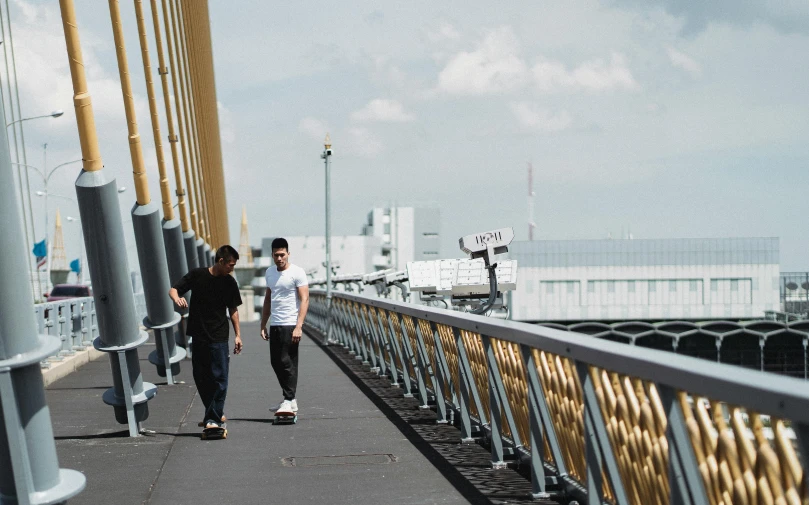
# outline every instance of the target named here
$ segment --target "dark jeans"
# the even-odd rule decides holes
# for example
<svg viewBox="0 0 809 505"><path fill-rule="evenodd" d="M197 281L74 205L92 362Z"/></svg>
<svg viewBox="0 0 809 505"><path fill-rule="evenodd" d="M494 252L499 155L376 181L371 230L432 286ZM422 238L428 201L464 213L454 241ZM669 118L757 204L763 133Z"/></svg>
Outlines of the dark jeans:
<svg viewBox="0 0 809 505"><path fill-rule="evenodd" d="M284 400L292 400L296 398L298 361L298 355L299 343L292 343L292 336L294 326L270 326L270 332L269 340L271 363L283 392Z"/></svg>
<svg viewBox="0 0 809 505"><path fill-rule="evenodd" d="M229 361L229 342L202 342L194 337L193 342L192 364L194 380L205 409L203 420L206 425L210 420L221 424L221 419L224 414L224 407L228 385Z"/></svg>

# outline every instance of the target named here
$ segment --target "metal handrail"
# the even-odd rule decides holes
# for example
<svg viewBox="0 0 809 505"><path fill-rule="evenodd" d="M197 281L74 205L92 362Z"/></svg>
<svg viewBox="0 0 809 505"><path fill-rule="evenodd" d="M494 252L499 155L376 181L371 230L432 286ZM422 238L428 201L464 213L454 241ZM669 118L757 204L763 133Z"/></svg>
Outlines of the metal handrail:
<svg viewBox="0 0 809 505"><path fill-rule="evenodd" d="M98 323L96 313L94 297L83 297L67 299L59 301L39 303L34 305L37 327L40 333L56 336L60 339L61 343L60 349L40 363L42 368L49 368L53 364L61 361L77 352L85 350L93 346L93 342L98 335ZM135 293L136 312L141 321L146 316L146 308L144 292Z"/></svg>
<svg viewBox="0 0 809 505"><path fill-rule="evenodd" d="M435 401L439 422L448 422L447 408L460 419L461 438L471 438L475 425L489 436L493 468L503 467L509 452L532 463L533 490L538 496L545 493L545 467L550 467L567 483L568 492L586 495L588 502L641 503L718 503L739 493L763 493L790 498L809 496L803 476L809 440L809 391L801 380L590 337L573 332L334 291L331 313L326 309L325 291L311 290L307 327L323 333L330 317L335 329L334 336L354 354L424 404ZM762 433L768 420L773 427L773 447ZM786 431L795 432L797 453Z"/></svg>

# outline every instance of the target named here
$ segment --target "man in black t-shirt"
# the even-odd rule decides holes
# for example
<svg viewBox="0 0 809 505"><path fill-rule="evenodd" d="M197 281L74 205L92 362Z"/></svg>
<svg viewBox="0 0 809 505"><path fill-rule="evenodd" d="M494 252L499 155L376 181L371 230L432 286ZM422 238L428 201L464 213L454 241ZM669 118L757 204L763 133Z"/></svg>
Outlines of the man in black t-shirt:
<svg viewBox="0 0 809 505"><path fill-rule="evenodd" d="M238 252L231 246L225 245L216 250L215 263L212 267L204 267L191 270L170 289L169 294L174 303L181 307L188 307L188 302L181 296L186 292L193 291L186 332L192 339L193 351L192 355L193 377L201 399L206 410L201 424L206 428L219 427L225 421L224 406L228 385L229 359L229 340L228 313L235 333L234 354L239 354L243 347L240 335L239 318L237 308L242 302L237 282L231 275L239 258Z"/></svg>

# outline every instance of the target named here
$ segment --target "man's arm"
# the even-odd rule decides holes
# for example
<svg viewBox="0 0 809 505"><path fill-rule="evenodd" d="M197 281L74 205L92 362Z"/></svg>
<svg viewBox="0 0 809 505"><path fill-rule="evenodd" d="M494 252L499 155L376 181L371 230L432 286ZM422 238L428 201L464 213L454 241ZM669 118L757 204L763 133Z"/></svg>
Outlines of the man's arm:
<svg viewBox="0 0 809 505"><path fill-rule="evenodd" d="M300 307L297 322L292 334L292 343L298 343L302 336L302 326L308 310L309 300L309 289L308 285L304 285L297 287L297 295L300 300Z"/></svg>
<svg viewBox="0 0 809 505"><path fill-rule="evenodd" d="M172 287L169 292L169 296L176 305L182 308L187 308L188 304L185 298L181 297L178 292L176 288Z"/></svg>
<svg viewBox="0 0 809 505"><path fill-rule="evenodd" d="M243 345L240 335L240 323L238 310L237 306L229 309L230 317L231 321L235 334L235 341L234 354L238 354L242 351Z"/></svg>
<svg viewBox="0 0 809 505"><path fill-rule="evenodd" d="M267 289L265 293L262 314L261 324L260 326L262 339L267 340L269 339L268 330L267 332L266 326L271 314L271 290Z"/></svg>

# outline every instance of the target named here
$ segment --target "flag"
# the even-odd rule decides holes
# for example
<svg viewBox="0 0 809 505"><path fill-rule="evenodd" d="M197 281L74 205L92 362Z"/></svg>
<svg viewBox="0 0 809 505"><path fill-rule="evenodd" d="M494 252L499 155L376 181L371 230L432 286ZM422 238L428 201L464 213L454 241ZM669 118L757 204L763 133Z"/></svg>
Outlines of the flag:
<svg viewBox="0 0 809 505"><path fill-rule="evenodd" d="M35 244L32 252L35 255L37 263L37 268L38 270L47 263L47 250L46 239L43 240Z"/></svg>
<svg viewBox="0 0 809 505"><path fill-rule="evenodd" d="M81 270L81 264L80 259L77 258L70 262L70 270L75 273L79 274Z"/></svg>

